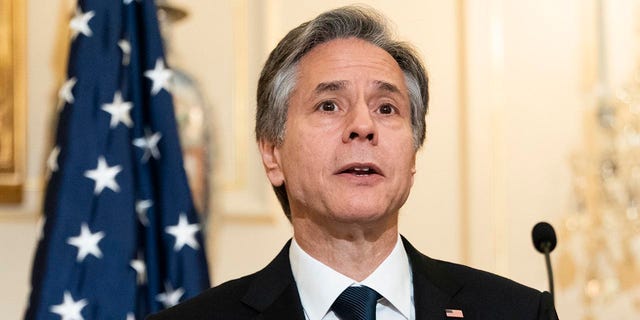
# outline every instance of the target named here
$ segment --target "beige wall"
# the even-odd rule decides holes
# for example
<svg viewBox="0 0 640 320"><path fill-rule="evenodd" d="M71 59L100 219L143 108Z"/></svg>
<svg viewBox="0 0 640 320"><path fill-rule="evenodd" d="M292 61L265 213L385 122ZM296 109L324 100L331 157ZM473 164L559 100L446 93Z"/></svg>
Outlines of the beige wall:
<svg viewBox="0 0 640 320"><path fill-rule="evenodd" d="M530 228L541 219L559 225L572 208L570 155L584 145L583 121L594 102L595 45L593 4L582 0L550 1L467 0L463 1L402 1L382 0L366 2L384 12L395 24L399 35L415 44L423 54L430 74L432 99L428 121L428 139L418 158L416 181L411 196L401 213L401 231L421 250L432 257L460 262L498 273L539 289L547 289L543 259L530 245ZM212 108L211 128L216 159L215 188L209 245L212 276L216 284L255 270L267 263L291 234L290 227L281 214L259 165L251 132L256 77L269 49L292 27L322 11L351 1L239 0L195 0L179 3L191 12L190 17L173 28L171 63L193 73ZM17 319L24 306L42 192L43 169L51 137L55 94L63 77L65 42L63 21L68 17L73 1L28 1L28 150L26 203L19 207L0 206L0 282L6 285L0 293L0 318ZM634 47L632 0L623 0L610 4L610 58L610 79L617 86L630 76ZM558 309L563 319L581 319L579 293L568 290L558 294Z"/></svg>

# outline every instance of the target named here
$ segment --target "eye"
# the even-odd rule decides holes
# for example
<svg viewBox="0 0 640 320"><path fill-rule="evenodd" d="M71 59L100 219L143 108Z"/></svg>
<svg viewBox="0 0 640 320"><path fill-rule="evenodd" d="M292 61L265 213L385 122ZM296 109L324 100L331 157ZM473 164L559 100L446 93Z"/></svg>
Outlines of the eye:
<svg viewBox="0 0 640 320"><path fill-rule="evenodd" d="M338 108L337 104L333 101L323 101L318 105L317 109L324 112L333 112L338 110Z"/></svg>
<svg viewBox="0 0 640 320"><path fill-rule="evenodd" d="M393 105L389 104L384 104L380 106L379 111L382 114L391 114L395 112L395 108Z"/></svg>

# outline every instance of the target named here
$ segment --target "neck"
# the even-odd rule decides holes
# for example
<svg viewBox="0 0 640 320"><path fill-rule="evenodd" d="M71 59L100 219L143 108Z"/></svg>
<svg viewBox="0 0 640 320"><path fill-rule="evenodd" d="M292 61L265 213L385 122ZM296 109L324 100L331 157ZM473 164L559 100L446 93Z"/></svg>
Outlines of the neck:
<svg viewBox="0 0 640 320"><path fill-rule="evenodd" d="M303 250L316 259L340 273L354 280L359 282L367 278L388 256L395 246L398 238L397 215L387 221L379 222L372 225L363 226L356 223L350 224L330 223L330 229L316 225L308 219L293 219L294 236L297 242Z"/></svg>

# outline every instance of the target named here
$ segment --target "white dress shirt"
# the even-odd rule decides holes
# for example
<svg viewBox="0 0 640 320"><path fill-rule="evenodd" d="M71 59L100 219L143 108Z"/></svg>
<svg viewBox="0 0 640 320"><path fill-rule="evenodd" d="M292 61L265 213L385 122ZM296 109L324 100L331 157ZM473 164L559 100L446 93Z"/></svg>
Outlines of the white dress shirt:
<svg viewBox="0 0 640 320"><path fill-rule="evenodd" d="M413 297L413 286L411 270L407 255L399 235L397 242L394 248L387 258L382 262L374 272L360 283L334 270L307 254L293 238L289 251L289 255L293 276L296 282L306 320L340 320L329 308L346 287L364 285L369 287L381 294L382 298L378 300L376 308L376 320L415 320L415 311Z"/></svg>

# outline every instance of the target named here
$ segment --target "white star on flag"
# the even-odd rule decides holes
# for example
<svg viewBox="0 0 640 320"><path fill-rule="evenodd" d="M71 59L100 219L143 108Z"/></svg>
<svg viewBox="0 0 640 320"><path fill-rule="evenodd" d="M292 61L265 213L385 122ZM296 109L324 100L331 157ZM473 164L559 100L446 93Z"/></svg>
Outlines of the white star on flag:
<svg viewBox="0 0 640 320"><path fill-rule="evenodd" d="M132 102L123 101L122 96L120 91L116 91L114 95L113 102L109 103L103 104L102 110L106 111L111 115L110 128L113 128L117 126L120 121L129 128L133 126L133 123L130 116L130 111L133 106Z"/></svg>
<svg viewBox="0 0 640 320"><path fill-rule="evenodd" d="M65 291L64 294L63 303L58 305L54 305L50 307L50 311L57 314L61 316L62 320L85 320L81 314L82 309L88 304L86 299L75 301L69 291Z"/></svg>
<svg viewBox="0 0 640 320"><path fill-rule="evenodd" d="M105 187L109 188L115 192L119 192L119 186L115 179L116 176L122 169L120 165L109 167L104 157L100 156L98 159L98 163L96 169L90 170L85 171L84 176L88 178L93 179L95 182L94 194L100 194Z"/></svg>
<svg viewBox="0 0 640 320"><path fill-rule="evenodd" d="M137 282L139 285L146 284L147 280L146 271L146 265L140 254L139 254L137 259L135 259L130 262L130 266L136 271L137 275Z"/></svg>
<svg viewBox="0 0 640 320"><path fill-rule="evenodd" d="M129 4L133 2L133 0L123 0L124 5L125 4ZM136 2L140 2L140 0L136 0Z"/></svg>
<svg viewBox="0 0 640 320"><path fill-rule="evenodd" d="M147 211L152 205L153 207L153 201L151 200L137 200L135 205L135 209L139 220L144 227L148 226L149 222L147 215Z"/></svg>
<svg viewBox="0 0 640 320"><path fill-rule="evenodd" d="M170 91L168 85L169 85L169 81L172 76L173 72L169 69L165 68L164 62L160 57L156 61L154 69L145 71L144 76L152 80L152 87L151 94L155 95L164 88L165 90Z"/></svg>
<svg viewBox="0 0 640 320"><path fill-rule="evenodd" d="M89 38L92 34L92 31L88 25L90 19L92 19L95 14L93 10L85 13L83 13L79 7L76 10L75 16L72 18L69 24L72 32L72 39L75 39L79 33L81 33Z"/></svg>
<svg viewBox="0 0 640 320"><path fill-rule="evenodd" d="M156 300L160 302L167 308L174 306L179 303L180 299L184 293L184 289L180 288L173 290L171 284L167 282L165 285L165 292L157 295Z"/></svg>
<svg viewBox="0 0 640 320"><path fill-rule="evenodd" d="M142 162L145 163L152 157L155 159L160 159L160 153L158 149L157 145L162 136L161 132L157 132L152 134L150 130L146 129L144 137L134 139L133 142L134 145L144 150L144 154L142 158Z"/></svg>
<svg viewBox="0 0 640 320"><path fill-rule="evenodd" d="M82 262L87 255L90 254L98 258L102 258L102 252L98 246L98 242L105 236L105 233L101 231L92 234L86 223L81 224L81 232L79 236L73 237L68 238L67 243L71 245L76 246L78 249L77 261Z"/></svg>
<svg viewBox="0 0 640 320"><path fill-rule="evenodd" d="M125 320L135 320L135 315L133 313L129 312L129 314L128 312Z"/></svg>
<svg viewBox="0 0 640 320"><path fill-rule="evenodd" d="M61 108L64 104L65 102L70 104L74 102L74 96L72 91L74 87L77 82L77 78L76 77L72 77L72 78L66 80L64 84L61 87L58 92L59 103L58 108Z"/></svg>
<svg viewBox="0 0 640 320"><path fill-rule="evenodd" d="M58 158L61 150L59 146L55 146L52 150L47 160L47 166L51 172L55 172L59 169L58 164Z"/></svg>
<svg viewBox="0 0 640 320"><path fill-rule="evenodd" d="M122 65L128 65L130 60L131 47L129 42L125 39L120 39L117 44L123 52L123 56Z"/></svg>
<svg viewBox="0 0 640 320"><path fill-rule="evenodd" d="M199 247L198 243L195 238L195 234L200 230L200 226L196 223L197 224L189 224L186 215L182 212L179 217L179 221L177 225L165 227L165 231L170 234L176 238L176 242L174 248L175 251L178 251L186 245L194 249L198 249Z"/></svg>

